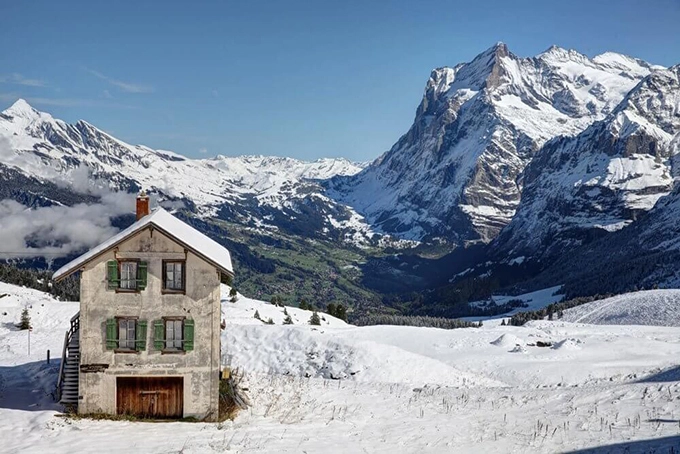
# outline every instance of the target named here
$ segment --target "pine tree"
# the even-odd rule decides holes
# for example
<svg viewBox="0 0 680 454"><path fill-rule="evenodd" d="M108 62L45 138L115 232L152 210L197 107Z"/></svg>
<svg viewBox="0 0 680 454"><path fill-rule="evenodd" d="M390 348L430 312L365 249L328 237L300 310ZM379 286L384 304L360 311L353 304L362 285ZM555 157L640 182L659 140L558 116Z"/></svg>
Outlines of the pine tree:
<svg viewBox="0 0 680 454"><path fill-rule="evenodd" d="M30 317L29 312L27 307L25 307L22 311L21 315L21 319L19 327L22 330L30 329Z"/></svg>
<svg viewBox="0 0 680 454"><path fill-rule="evenodd" d="M260 316L259 311L256 310L254 316L255 319L262 321L261 317Z"/></svg>
<svg viewBox="0 0 680 454"><path fill-rule="evenodd" d="M336 312L335 316L340 319L346 322L347 320L347 307L341 304L338 304L336 308Z"/></svg>
<svg viewBox="0 0 680 454"><path fill-rule="evenodd" d="M502 319L502 321L500 325L502 326L506 326L506 324L505 319Z"/></svg>
<svg viewBox="0 0 680 454"><path fill-rule="evenodd" d="M327 310L326 312L330 315L335 317L336 315L337 306L333 303L329 303L327 306Z"/></svg>
<svg viewBox="0 0 680 454"><path fill-rule="evenodd" d="M234 288L236 287L232 287L229 293L230 302L234 303L238 301L237 290Z"/></svg>
<svg viewBox="0 0 680 454"><path fill-rule="evenodd" d="M283 324L286 325L290 325L294 324L292 318L289 314L286 314L285 319L284 317Z"/></svg>
<svg viewBox="0 0 680 454"><path fill-rule="evenodd" d="M270 317L265 323L269 325L273 325L275 324L272 318Z"/></svg>
<svg viewBox="0 0 680 454"><path fill-rule="evenodd" d="M312 325L321 325L321 321L319 316L317 312L315 310L309 320L309 324Z"/></svg>

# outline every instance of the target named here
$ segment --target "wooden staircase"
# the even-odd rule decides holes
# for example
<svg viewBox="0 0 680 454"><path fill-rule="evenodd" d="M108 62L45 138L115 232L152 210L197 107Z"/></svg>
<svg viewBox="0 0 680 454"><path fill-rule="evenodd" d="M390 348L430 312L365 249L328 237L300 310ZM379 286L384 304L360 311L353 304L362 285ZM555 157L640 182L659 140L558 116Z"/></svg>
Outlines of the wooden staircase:
<svg viewBox="0 0 680 454"><path fill-rule="evenodd" d="M79 311L71 320L71 324L70 329L66 332L57 386L57 394L58 402L64 405L68 411L77 411L79 391L78 393L79 379L80 353L79 342Z"/></svg>

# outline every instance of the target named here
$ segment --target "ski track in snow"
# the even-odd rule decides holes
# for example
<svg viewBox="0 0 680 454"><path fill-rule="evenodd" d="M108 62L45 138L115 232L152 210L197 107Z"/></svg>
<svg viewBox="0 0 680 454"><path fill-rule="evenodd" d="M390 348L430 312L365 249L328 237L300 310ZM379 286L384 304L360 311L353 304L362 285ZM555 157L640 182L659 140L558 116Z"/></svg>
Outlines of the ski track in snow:
<svg viewBox="0 0 680 454"><path fill-rule="evenodd" d="M0 451L45 453L107 452L192 453L217 452L348 452L392 453L431 452L562 452L609 445L603 452L667 452L678 447L680 382L654 380L666 370L676 367L680 353L680 328L671 326L612 326L539 320L520 327L499 326L498 321L488 320L482 328L450 330L386 326L356 327L324 314L321 327L306 325L311 312L286 307L295 324L283 327L283 308L241 296L233 303L223 299L223 315L228 325L223 332L224 360L245 371L244 382L253 406L226 423L160 423L77 420L55 416L60 407L51 400L59 359L45 365L45 349L51 349L53 358L59 354L68 321L78 307L77 303L59 302L37 291L0 283L0 312L0 349ZM651 310L680 300L680 291L650 291L616 297L624 312L647 307ZM30 305L34 328L31 357L26 354L26 333L12 328L26 304ZM586 314L599 317L616 309L615 300L576 307L583 313L564 313L581 321ZM549 340L561 348L534 347L537 340ZM263 319L272 318L276 325L266 325L252 316L256 310ZM521 352L512 352L515 344L523 345ZM678 324L669 318L665 324Z"/></svg>

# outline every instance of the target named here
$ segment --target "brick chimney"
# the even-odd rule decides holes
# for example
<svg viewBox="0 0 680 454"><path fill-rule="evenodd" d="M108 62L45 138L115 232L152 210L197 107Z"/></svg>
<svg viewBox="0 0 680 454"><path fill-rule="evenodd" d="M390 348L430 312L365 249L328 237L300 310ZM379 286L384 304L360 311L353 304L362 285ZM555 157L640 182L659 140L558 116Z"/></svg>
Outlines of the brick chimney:
<svg viewBox="0 0 680 454"><path fill-rule="evenodd" d="M139 220L145 216L149 214L149 198L145 191L143 191L137 196L136 203L136 219Z"/></svg>

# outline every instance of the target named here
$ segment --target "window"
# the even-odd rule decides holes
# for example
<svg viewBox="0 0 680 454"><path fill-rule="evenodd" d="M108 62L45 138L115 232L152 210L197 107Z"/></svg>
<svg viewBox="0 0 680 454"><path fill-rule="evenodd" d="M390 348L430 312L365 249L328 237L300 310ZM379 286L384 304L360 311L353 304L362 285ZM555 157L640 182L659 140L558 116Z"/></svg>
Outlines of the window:
<svg viewBox="0 0 680 454"><path fill-rule="evenodd" d="M136 320L132 319L118 319L118 349L125 349L134 350L136 341Z"/></svg>
<svg viewBox="0 0 680 454"><path fill-rule="evenodd" d="M148 266L147 262L136 260L126 259L128 260L112 260L107 262L107 273L108 289L113 290L127 292L137 292L145 289L147 284L147 276Z"/></svg>
<svg viewBox="0 0 680 454"><path fill-rule="evenodd" d="M137 290L137 262L133 261L124 261L120 263L120 277L119 288L129 290Z"/></svg>
<svg viewBox="0 0 680 454"><path fill-rule="evenodd" d="M164 284L163 289L169 292L183 292L185 289L185 261L163 261L163 271L164 269L163 280Z"/></svg>
<svg viewBox="0 0 680 454"><path fill-rule="evenodd" d="M193 350L194 342L194 320L181 317L165 317L161 320L154 321L154 348L165 353L179 353Z"/></svg>
<svg viewBox="0 0 680 454"><path fill-rule="evenodd" d="M165 321L165 350L183 350L183 320L174 320L170 319Z"/></svg>
<svg viewBox="0 0 680 454"><path fill-rule="evenodd" d="M147 322L143 320L139 320L135 317L122 316L106 320L106 349L122 353L141 351L146 349L146 344Z"/></svg>

